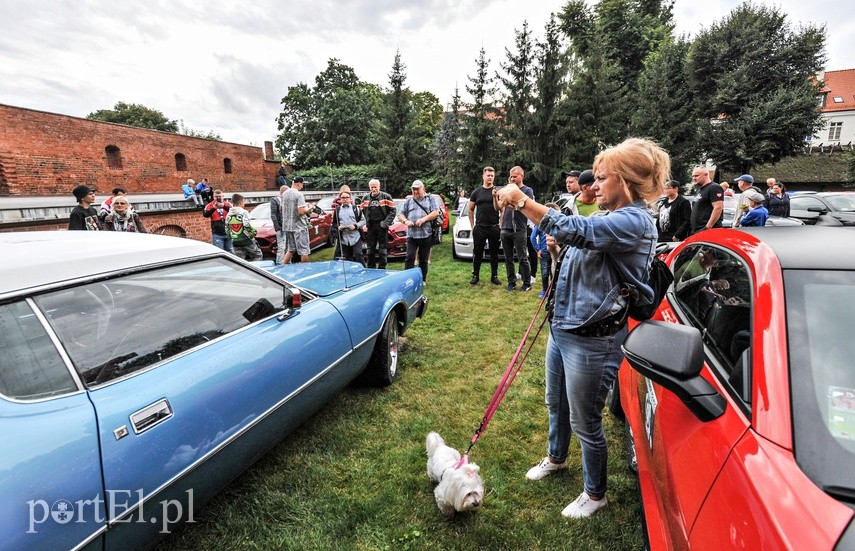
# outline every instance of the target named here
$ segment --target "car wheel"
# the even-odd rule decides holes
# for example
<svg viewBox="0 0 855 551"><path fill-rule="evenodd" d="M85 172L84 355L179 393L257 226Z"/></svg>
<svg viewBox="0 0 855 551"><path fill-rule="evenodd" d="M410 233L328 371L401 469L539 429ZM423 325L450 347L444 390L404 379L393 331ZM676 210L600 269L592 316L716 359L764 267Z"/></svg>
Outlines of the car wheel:
<svg viewBox="0 0 855 551"><path fill-rule="evenodd" d="M621 421L626 421L625 415L622 409L620 398L619 380L615 377L612 387L607 396L606 402L610 411L615 418Z"/></svg>
<svg viewBox="0 0 855 551"><path fill-rule="evenodd" d="M366 373L369 381L377 386L388 386L393 382L397 374L399 347L399 339L397 315L394 311L387 316L376 343Z"/></svg>

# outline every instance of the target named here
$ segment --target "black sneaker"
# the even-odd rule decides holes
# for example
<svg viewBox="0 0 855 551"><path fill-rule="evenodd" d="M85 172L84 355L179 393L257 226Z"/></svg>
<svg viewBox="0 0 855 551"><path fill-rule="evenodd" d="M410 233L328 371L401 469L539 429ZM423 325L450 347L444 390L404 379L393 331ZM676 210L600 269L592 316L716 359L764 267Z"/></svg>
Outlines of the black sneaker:
<svg viewBox="0 0 855 551"><path fill-rule="evenodd" d="M477 275L473 275L470 281L470 285L477 285L479 282L479 278Z"/></svg>
<svg viewBox="0 0 855 551"><path fill-rule="evenodd" d="M501 281L499 279L496 275L493 275L491 279L491 283L494 285L501 285Z"/></svg>
<svg viewBox="0 0 855 551"><path fill-rule="evenodd" d="M533 287L529 284L523 284L520 290L522 292L530 291L532 288Z"/></svg>
<svg viewBox="0 0 855 551"><path fill-rule="evenodd" d="M514 282L510 282L507 286L507 291L514 291L516 290L516 286Z"/></svg>

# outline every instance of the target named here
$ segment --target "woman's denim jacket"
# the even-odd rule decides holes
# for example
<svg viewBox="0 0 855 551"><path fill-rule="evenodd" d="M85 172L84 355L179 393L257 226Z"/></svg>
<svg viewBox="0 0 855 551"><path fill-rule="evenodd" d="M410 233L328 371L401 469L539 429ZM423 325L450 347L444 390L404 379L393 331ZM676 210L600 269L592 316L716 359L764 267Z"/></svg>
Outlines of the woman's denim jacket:
<svg viewBox="0 0 855 551"><path fill-rule="evenodd" d="M559 329L572 329L598 321L620 311L627 303L621 295L622 282L636 287L642 302L652 302L653 292L647 283L649 268L655 252L657 233L654 222L643 201L639 200L607 214L588 217L563 214L551 208L538 225L542 231L553 236L561 246L570 245L555 280L556 288L552 325ZM611 255L611 263L604 255Z"/></svg>

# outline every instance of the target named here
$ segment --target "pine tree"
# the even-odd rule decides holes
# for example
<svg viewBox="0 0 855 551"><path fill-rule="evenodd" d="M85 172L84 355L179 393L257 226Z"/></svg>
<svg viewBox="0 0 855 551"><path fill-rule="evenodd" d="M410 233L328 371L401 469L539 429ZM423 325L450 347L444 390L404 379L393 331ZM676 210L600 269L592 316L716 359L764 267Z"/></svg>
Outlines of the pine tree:
<svg viewBox="0 0 855 551"><path fill-rule="evenodd" d="M466 105L467 109L464 117L462 146L463 154L463 177L468 181L477 181L484 166L493 165L499 172L498 161L503 161L505 157L500 152L498 137L498 112L493 101L496 91L493 80L489 75L489 61L482 46L476 64L476 77L467 77L472 86L466 86L466 90L472 97L472 102Z"/></svg>

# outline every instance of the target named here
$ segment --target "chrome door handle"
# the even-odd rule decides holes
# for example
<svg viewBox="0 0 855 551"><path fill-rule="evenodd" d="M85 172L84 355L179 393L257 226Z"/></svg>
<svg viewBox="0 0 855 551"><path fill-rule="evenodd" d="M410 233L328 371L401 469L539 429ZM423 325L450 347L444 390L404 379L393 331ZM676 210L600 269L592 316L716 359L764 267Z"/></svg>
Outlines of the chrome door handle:
<svg viewBox="0 0 855 551"><path fill-rule="evenodd" d="M130 418L135 434L140 434L167 420L173 416L173 412L168 400L164 398L132 414Z"/></svg>

